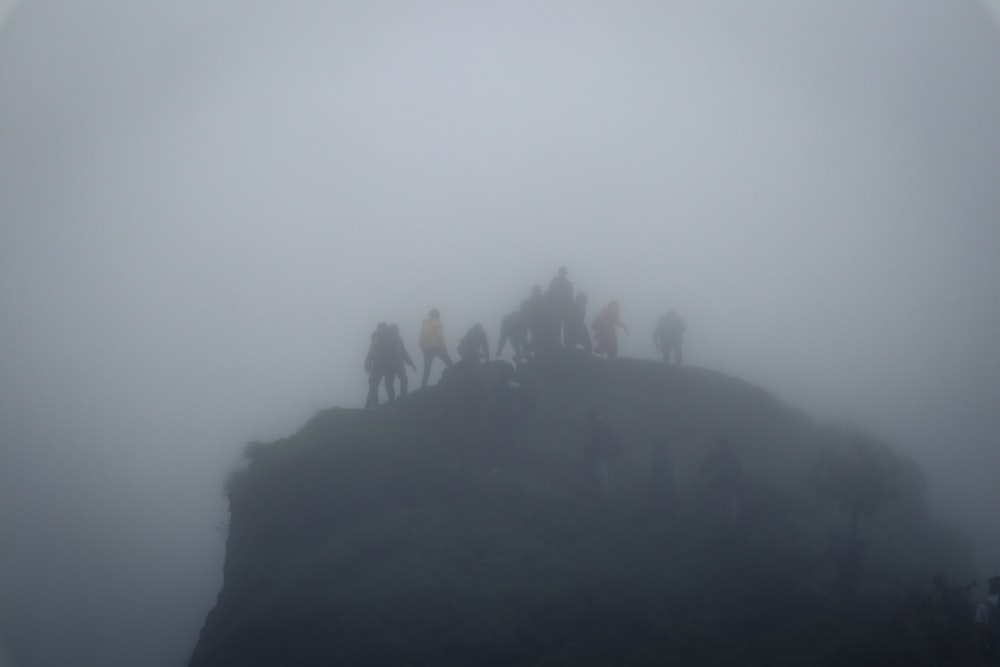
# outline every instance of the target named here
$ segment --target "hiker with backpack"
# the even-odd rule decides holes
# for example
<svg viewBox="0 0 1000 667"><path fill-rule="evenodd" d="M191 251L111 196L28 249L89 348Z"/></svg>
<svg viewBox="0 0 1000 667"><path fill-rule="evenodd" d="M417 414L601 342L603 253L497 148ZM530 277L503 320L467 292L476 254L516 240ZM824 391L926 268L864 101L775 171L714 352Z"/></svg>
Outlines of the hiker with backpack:
<svg viewBox="0 0 1000 667"><path fill-rule="evenodd" d="M396 373L393 362L396 348L389 326L384 322L378 324L376 330L371 334L370 346L364 362L365 371L369 373L369 390L367 395L365 407L372 408L379 406L379 386L384 378L389 402L393 401L395 397L395 391L393 383Z"/></svg>
<svg viewBox="0 0 1000 667"><path fill-rule="evenodd" d="M1000 665L1000 576L995 576L988 580L988 597L976 606L975 621L980 656L986 665Z"/></svg>

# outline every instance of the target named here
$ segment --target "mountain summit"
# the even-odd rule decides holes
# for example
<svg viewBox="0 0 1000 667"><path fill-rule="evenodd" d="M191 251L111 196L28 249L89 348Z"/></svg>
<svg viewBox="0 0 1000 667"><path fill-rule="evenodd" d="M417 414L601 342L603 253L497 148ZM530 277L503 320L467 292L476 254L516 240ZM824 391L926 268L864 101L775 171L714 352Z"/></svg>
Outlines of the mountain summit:
<svg viewBox="0 0 1000 667"><path fill-rule="evenodd" d="M245 448L245 463L226 480L230 511L223 586L189 662L190 667L422 665L720 665L927 664L954 639L937 617L910 612L921 604L944 610L962 591L941 576L927 589L932 574L973 577L969 550L958 536L929 517L920 468L872 437L815 421L751 384L708 370L568 353L514 370L504 362L454 369L437 385L373 410L323 410L291 438ZM619 445L605 486L595 486L586 446L589 415L597 410ZM722 438L741 468L739 502L719 510L707 462ZM664 450L669 458L669 501L655 502L655 469Z"/></svg>

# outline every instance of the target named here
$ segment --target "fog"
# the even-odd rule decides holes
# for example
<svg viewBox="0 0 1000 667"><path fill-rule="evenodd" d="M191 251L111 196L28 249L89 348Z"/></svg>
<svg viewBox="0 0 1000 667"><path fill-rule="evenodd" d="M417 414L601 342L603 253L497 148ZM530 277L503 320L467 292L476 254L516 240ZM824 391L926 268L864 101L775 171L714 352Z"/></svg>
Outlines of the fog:
<svg viewBox="0 0 1000 667"><path fill-rule="evenodd" d="M220 584L226 509L221 483L245 442L287 435L325 406L363 404L366 340L377 321L396 321L413 351L420 321L430 307L440 308L450 345L479 320L495 341L499 318L564 264L595 308L616 297L632 335L622 338L622 354L653 359L651 329L661 312L675 307L688 323L685 361L748 379L821 419L858 422L925 465L935 513L961 524L975 542L983 571L1000 569L1000 538L995 534L1000 390L1000 36L984 4L930 0L837 3L680 1L670 3L240 2L0 2L0 529L0 641L19 667L178 665L187 657Z"/></svg>

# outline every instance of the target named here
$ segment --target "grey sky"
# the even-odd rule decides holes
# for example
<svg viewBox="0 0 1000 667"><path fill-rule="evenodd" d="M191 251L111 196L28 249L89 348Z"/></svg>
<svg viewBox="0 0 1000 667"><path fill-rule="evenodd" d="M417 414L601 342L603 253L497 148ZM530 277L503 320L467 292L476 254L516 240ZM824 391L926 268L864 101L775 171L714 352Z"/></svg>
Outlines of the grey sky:
<svg viewBox="0 0 1000 667"><path fill-rule="evenodd" d="M364 342L376 321L395 320L414 349L419 321L430 306L441 308L450 342L480 320L495 340L498 318L563 263L595 307L617 297L633 335L621 341L625 355L652 357L649 330L662 310L675 306L689 322L689 361L743 377L820 417L859 421L918 457L928 469L938 512L961 519L981 543L984 565L1000 568L1000 544L987 541L987 519L976 511L995 484L1000 383L1000 37L982 4L940 0L573 3L236 3L36 0L18 5L0 35L0 530L14 543L1 554L0 638L29 667L86 655L93 665L176 664L190 646L216 591L221 567L221 478L247 440L285 435L322 406L362 402ZM62 629L63 646L52 643L52 624Z"/></svg>

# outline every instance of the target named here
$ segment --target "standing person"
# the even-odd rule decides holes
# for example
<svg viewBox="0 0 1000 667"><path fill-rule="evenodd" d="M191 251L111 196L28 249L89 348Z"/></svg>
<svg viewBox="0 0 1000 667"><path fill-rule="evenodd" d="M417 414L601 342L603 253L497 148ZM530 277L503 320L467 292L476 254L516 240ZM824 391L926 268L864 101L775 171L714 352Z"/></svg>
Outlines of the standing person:
<svg viewBox="0 0 1000 667"><path fill-rule="evenodd" d="M557 344L561 341L565 347L569 349L568 335L570 320L572 315L574 290L572 282L567 278L567 271L566 267L560 267L550 283L546 296L551 310L552 324L552 335Z"/></svg>
<svg viewBox="0 0 1000 667"><path fill-rule="evenodd" d="M430 311L427 319L423 321L419 342L423 354L424 366L421 386L426 388L429 378L432 364L435 358L440 358L448 369L454 364L447 351L444 336L442 324L439 311L435 308Z"/></svg>
<svg viewBox="0 0 1000 667"><path fill-rule="evenodd" d="M595 354L605 353L609 359L617 358L618 353L617 330L619 326L628 334L628 329L620 320L620 306L617 301L613 301L606 306L601 311L595 318L592 325L597 343L594 349Z"/></svg>
<svg viewBox="0 0 1000 667"><path fill-rule="evenodd" d="M591 476L591 486L602 501L610 501L615 494L614 463L621 455L621 442L608 426L602 413L596 409L592 409L587 413L586 430L586 437L584 445L584 454L585 462L588 472Z"/></svg>
<svg viewBox="0 0 1000 667"><path fill-rule="evenodd" d="M405 366L409 366L412 370L416 371L416 367L412 359L407 350L400 334L398 325L394 324L390 324L388 328L388 334L392 342L393 352L391 360L393 373L392 376L386 376L387 391L391 391L391 386L397 377L400 382L399 396L406 396L408 388L408 378Z"/></svg>
<svg viewBox="0 0 1000 667"><path fill-rule="evenodd" d="M580 345L588 355L592 352L592 340L586 322L587 300L587 295L583 292L579 290L575 298L567 328L565 332L567 349L575 349Z"/></svg>
<svg viewBox="0 0 1000 667"><path fill-rule="evenodd" d="M395 399L395 393L391 378L395 375L392 365L392 358L394 354L394 347L389 328L386 323L379 323L372 335L369 349L365 359L364 368L369 374L369 387L365 407L372 408L379 406L379 399L378 388L384 378L386 381L386 386L389 402Z"/></svg>
<svg viewBox="0 0 1000 667"><path fill-rule="evenodd" d="M670 310L667 314L661 317L653 334L655 348L662 353L664 363L671 364L672 357L675 365L682 365L682 339L686 327L684 322L675 310Z"/></svg>
<svg viewBox="0 0 1000 667"><path fill-rule="evenodd" d="M995 576L988 580L988 597L976 606L975 623L980 656L984 665L1000 665L1000 576Z"/></svg>
<svg viewBox="0 0 1000 667"><path fill-rule="evenodd" d="M666 438L661 437L654 441L650 462L649 489L651 501L658 510L669 510L673 507L674 489L674 475L672 461L669 448L669 444Z"/></svg>

